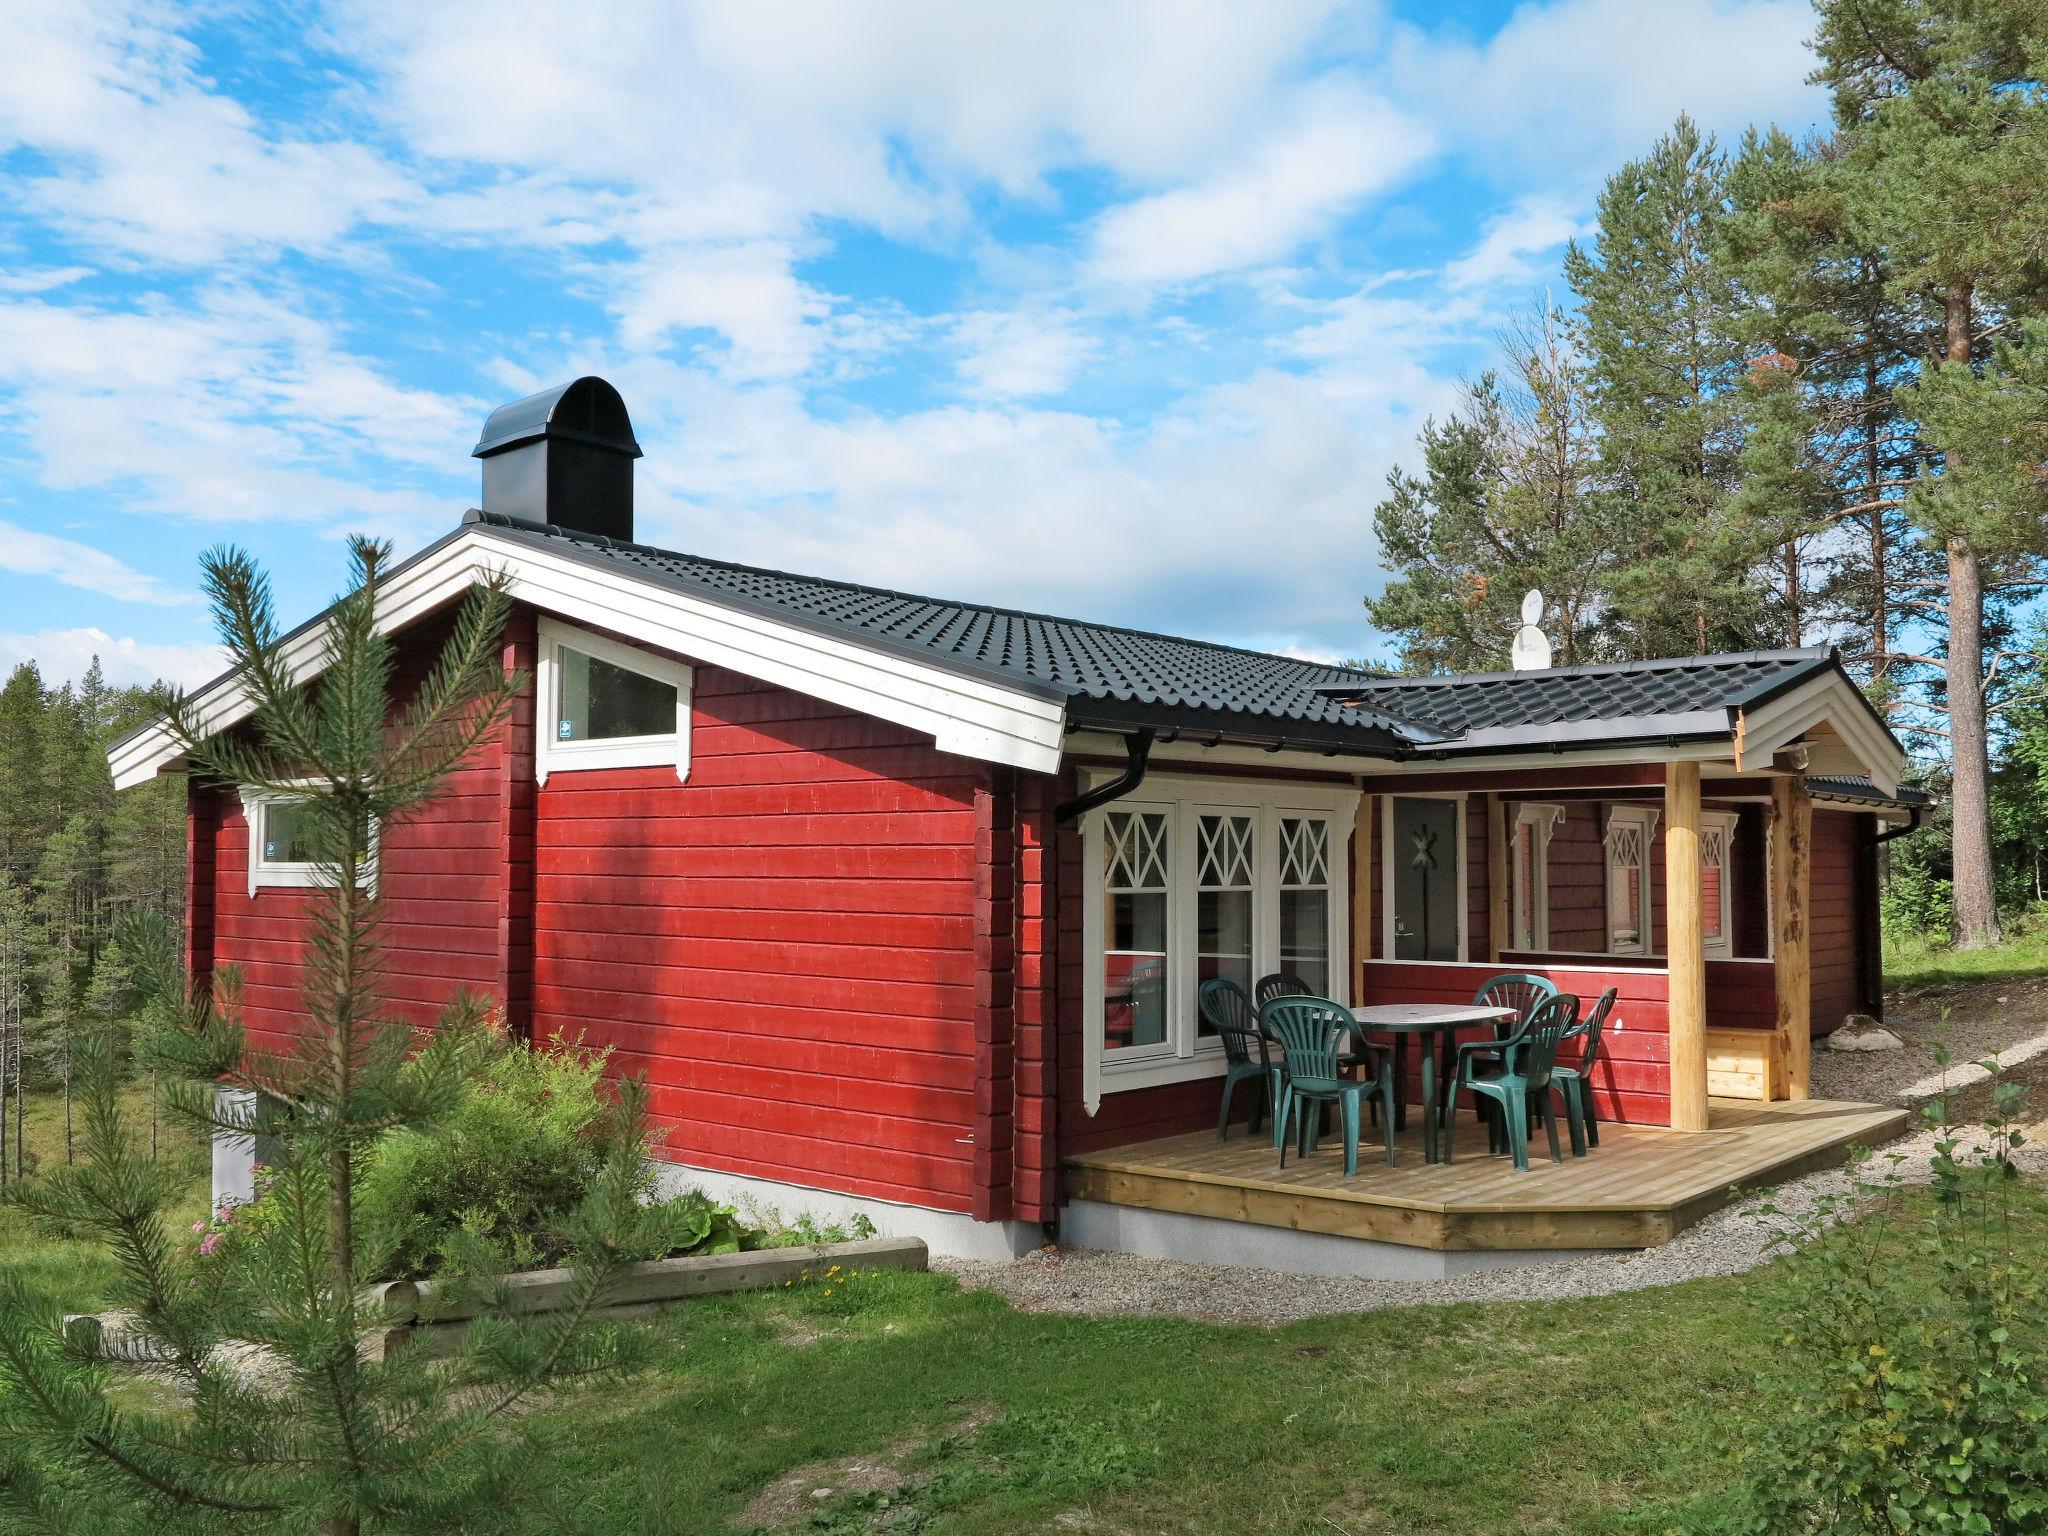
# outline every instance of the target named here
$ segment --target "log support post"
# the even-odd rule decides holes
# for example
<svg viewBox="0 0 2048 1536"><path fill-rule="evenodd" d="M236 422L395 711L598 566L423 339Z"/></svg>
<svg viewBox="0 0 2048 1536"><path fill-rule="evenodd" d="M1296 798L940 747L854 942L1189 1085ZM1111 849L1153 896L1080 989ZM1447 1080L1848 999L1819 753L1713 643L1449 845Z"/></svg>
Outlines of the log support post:
<svg viewBox="0 0 2048 1536"><path fill-rule="evenodd" d="M1351 999L1365 999L1365 977L1371 973L1364 962L1374 957L1372 894L1374 847L1373 831L1376 803L1375 797L1369 793L1361 795L1355 814L1352 844L1353 853L1351 903ZM1342 1001L1347 994L1340 992L1337 997Z"/></svg>
<svg viewBox="0 0 2048 1536"><path fill-rule="evenodd" d="M1788 1098L1802 1101L1810 1096L1811 1044L1811 963L1809 901L1811 876L1811 798L1802 779L1787 775L1772 779L1771 852L1776 1026Z"/></svg>
<svg viewBox="0 0 2048 1536"><path fill-rule="evenodd" d="M1505 809L1501 794L1489 791L1484 797L1488 866L1489 962L1499 964L1502 956L1511 946L1510 924L1509 837L1504 821Z"/></svg>
<svg viewBox="0 0 2048 1536"><path fill-rule="evenodd" d="M1670 1124L1673 1130L1702 1131L1709 1127L1708 1080L1700 854L1701 773L1698 762L1676 762L1666 765L1665 832L1670 1098Z"/></svg>

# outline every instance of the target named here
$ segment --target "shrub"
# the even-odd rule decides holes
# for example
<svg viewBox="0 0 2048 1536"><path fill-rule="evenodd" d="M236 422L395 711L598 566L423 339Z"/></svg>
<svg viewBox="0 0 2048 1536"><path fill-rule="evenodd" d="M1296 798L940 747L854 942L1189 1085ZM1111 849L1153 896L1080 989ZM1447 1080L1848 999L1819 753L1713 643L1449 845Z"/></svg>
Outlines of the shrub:
<svg viewBox="0 0 2048 1536"><path fill-rule="evenodd" d="M566 1042L538 1051L516 1041L503 1048L445 1125L430 1133L399 1128L380 1139L367 1153L356 1183L358 1222L384 1258L384 1272L400 1277L538 1267L561 1262L575 1250L576 1216L590 1196L621 1126L602 1084L607 1054ZM677 1252L737 1250L743 1233L732 1213L693 1191L661 1202L646 1202L654 1180L649 1169L636 1193L648 1206L645 1218L634 1225L630 1258L654 1258Z"/></svg>
<svg viewBox="0 0 2048 1536"><path fill-rule="evenodd" d="M2009 1155L2023 1141L2014 1124L2022 1089L2000 1079L1981 1135L1968 1141L1949 1124L1953 1095L1941 1095L1923 1111L1939 1132L1931 1193L1906 1192L1896 1174L1858 1179L1857 1189L1786 1226L1796 1251L1759 1284L1780 1328L1780 1362L1759 1382L1762 1430L1747 1451L1754 1479L1752 1532L1959 1533L1993 1536L2048 1530L2048 1347L2038 1309L2044 1282L2013 1255L2014 1227L2048 1218L2048 1199L2021 1181Z"/></svg>

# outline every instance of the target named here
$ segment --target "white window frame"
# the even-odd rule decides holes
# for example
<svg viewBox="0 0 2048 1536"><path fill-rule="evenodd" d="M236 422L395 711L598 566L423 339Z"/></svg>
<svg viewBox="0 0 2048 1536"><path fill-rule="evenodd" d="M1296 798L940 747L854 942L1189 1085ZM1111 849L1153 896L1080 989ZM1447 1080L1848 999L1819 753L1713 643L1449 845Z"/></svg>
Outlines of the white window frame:
<svg viewBox="0 0 2048 1536"><path fill-rule="evenodd" d="M1735 875L1735 837L1739 816L1738 812L1721 810L1703 810L1700 814L1702 832L1701 859L1702 875L1707 865L1705 831L1709 826L1719 828L1722 853L1719 884L1720 930L1718 940L1702 934L1702 950L1705 958L1724 959L1733 957L1733 922L1732 893Z"/></svg>
<svg viewBox="0 0 2048 1536"><path fill-rule="evenodd" d="M247 889L252 898L263 888L304 889L327 885L329 872L317 862L264 859L265 823L271 805L304 803L307 798L243 787L240 794L248 830ZM358 872L357 887L376 894L381 850L381 825L373 820L369 830L368 857ZM311 788L321 781L299 780Z"/></svg>
<svg viewBox="0 0 2048 1536"><path fill-rule="evenodd" d="M1559 803L1519 802L1510 832L1509 881L1512 894L1510 948L1524 952L1546 951L1549 946L1548 919L1548 845L1567 808ZM1527 881L1523 879L1519 848L1523 828L1530 829L1531 857Z"/></svg>
<svg viewBox="0 0 2048 1536"><path fill-rule="evenodd" d="M1457 905L1458 934L1456 959L1448 962L1400 961L1394 963L1467 963L1471 953L1469 925L1469 859L1468 794L1438 791L1381 794L1380 858L1381 862L1382 921L1381 956L1395 962L1396 944L1394 817L1394 802L1398 799L1438 799L1456 803Z"/></svg>
<svg viewBox="0 0 2048 1536"><path fill-rule="evenodd" d="M693 669L688 663L640 649L545 616L539 620L536 679L535 766L537 780L544 784L552 772L588 769L674 765L679 781L686 781L689 773ZM557 738L562 670L559 652L564 647L674 687L677 692L677 726L673 733L589 741L562 741Z"/></svg>
<svg viewBox="0 0 2048 1536"><path fill-rule="evenodd" d="M1254 814L1253 977L1279 970L1279 820L1284 816L1323 820L1328 838L1329 974L1342 985L1350 977L1350 866L1347 851L1360 794L1353 788L1152 775L1134 795L1091 810L1082 820L1083 858L1084 1004L1083 1096L1086 1113L1094 1115L1104 1094L1222 1075L1226 1064L1220 1040L1198 1033L1196 820L1203 812ZM1167 1040L1161 1044L1108 1049L1105 1044L1103 828L1105 813L1118 810L1168 812L1168 968L1166 980ZM1083 776L1100 781L1106 773Z"/></svg>
<svg viewBox="0 0 2048 1536"><path fill-rule="evenodd" d="M1623 804L1610 807L1603 837L1603 899L1607 954L1652 956L1654 952L1654 892L1653 888L1654 848L1652 841L1661 812L1655 807ZM1614 899L1616 864L1614 851L1616 829L1625 826L1639 828L1641 913L1637 940L1630 944L1616 942Z"/></svg>

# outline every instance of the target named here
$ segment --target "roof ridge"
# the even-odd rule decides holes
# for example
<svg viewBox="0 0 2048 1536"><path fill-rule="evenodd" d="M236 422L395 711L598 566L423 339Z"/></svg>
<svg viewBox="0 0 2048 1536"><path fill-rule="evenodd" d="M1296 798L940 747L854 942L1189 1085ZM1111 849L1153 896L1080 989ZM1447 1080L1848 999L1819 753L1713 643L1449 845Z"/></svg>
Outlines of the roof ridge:
<svg viewBox="0 0 2048 1536"><path fill-rule="evenodd" d="M1172 644L1187 645L1335 673L1365 681L1374 674L1331 663L1316 662L1233 644L1014 607L932 596L696 554L635 541L616 540L600 535L592 535L513 515L469 509L463 522L506 527L596 546L689 561L751 575L813 583L859 594L936 607L966 609L1029 621L1086 628ZM1310 685L1338 687L1346 684Z"/></svg>
<svg viewBox="0 0 2048 1536"><path fill-rule="evenodd" d="M1484 673L1441 673L1385 676L1359 673L1362 691L1409 689L1522 682L1538 679L1604 676L1720 665L1829 660L1837 654L1831 645L1646 659L1520 670L1507 670ZM1345 688L1348 684L1322 685L1322 690Z"/></svg>

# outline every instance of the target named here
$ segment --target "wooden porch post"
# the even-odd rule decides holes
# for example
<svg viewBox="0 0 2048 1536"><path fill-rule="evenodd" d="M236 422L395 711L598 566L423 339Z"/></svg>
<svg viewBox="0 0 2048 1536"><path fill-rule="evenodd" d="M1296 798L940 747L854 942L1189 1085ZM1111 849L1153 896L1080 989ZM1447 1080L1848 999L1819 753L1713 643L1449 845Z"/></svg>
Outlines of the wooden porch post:
<svg viewBox="0 0 2048 1536"><path fill-rule="evenodd" d="M1785 1071L1787 1098L1805 1101L1810 1095L1811 1041L1811 968L1808 906L1811 871L1811 798L1802 778L1786 775L1772 779L1771 854L1777 1037Z"/></svg>
<svg viewBox="0 0 2048 1536"><path fill-rule="evenodd" d="M1367 792L1360 797L1354 822L1351 912L1350 994L1339 992L1339 1000L1364 999L1365 962L1374 955L1371 893L1374 864L1373 830L1375 818L1375 796Z"/></svg>
<svg viewBox="0 0 2048 1536"><path fill-rule="evenodd" d="M1498 792L1488 792L1484 797L1488 862L1489 962L1499 964L1503 953L1511 947L1509 911L1509 841L1503 820L1504 808L1502 797Z"/></svg>
<svg viewBox="0 0 2048 1536"><path fill-rule="evenodd" d="M1670 1098L1670 1124L1675 1131L1708 1129L1705 979L1700 874L1701 771L1698 762L1667 763L1665 794L1665 832Z"/></svg>

